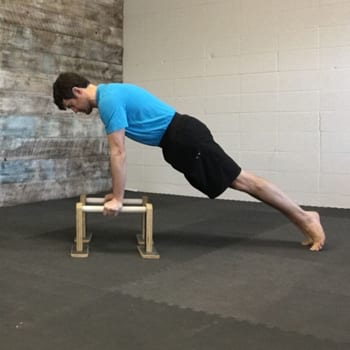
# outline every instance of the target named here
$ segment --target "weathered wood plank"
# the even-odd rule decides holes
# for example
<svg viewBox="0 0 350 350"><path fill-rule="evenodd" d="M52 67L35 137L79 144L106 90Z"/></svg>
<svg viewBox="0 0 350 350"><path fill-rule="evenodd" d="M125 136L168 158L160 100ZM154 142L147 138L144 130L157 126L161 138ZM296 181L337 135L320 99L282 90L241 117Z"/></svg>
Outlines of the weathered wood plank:
<svg viewBox="0 0 350 350"><path fill-rule="evenodd" d="M26 139L22 140L17 138L9 138L8 137L0 139L1 151L1 157L8 159L18 158L22 159L29 158L48 158L53 159L65 157L69 157L73 158L82 157L95 156L100 155L101 159L105 158L108 151L105 139L47 139L43 138L33 139Z"/></svg>
<svg viewBox="0 0 350 350"><path fill-rule="evenodd" d="M65 15L74 18L78 21L79 20L88 19L92 21L106 25L113 25L122 28L123 14L123 0L112 0L98 1L96 0L92 2L84 0L75 0L69 2L69 11L66 11ZM40 9L56 13L61 13L66 6L64 1L31 0L28 5L28 0L16 0L15 2L12 0L1 0L0 4L4 6L9 6L20 5L25 7L29 6L36 9Z"/></svg>
<svg viewBox="0 0 350 350"><path fill-rule="evenodd" d="M47 52L42 52L38 51L34 52L27 50L10 49L5 47L0 53L0 62L2 69L14 71L18 72L30 70L34 73L38 72L48 74L52 74L58 71L78 71L87 76L96 77L101 78L106 81L120 81L122 74L122 68L121 64L109 62L103 62L91 60L87 58L77 58L64 56L60 56Z"/></svg>
<svg viewBox="0 0 350 350"><path fill-rule="evenodd" d="M34 75L29 71L21 72L22 73L0 70L0 92L4 93L10 91L14 91L18 93L27 93L29 89L30 93L46 95L48 96L52 94L52 81L54 81L54 76L51 77L45 74L39 72ZM4 94L0 95L4 98Z"/></svg>
<svg viewBox="0 0 350 350"><path fill-rule="evenodd" d="M1 162L0 183L1 185L6 184L23 183L47 181L62 181L79 177L83 179L106 178L109 171L109 163L107 159L101 160L100 158L92 157L88 158L64 159L45 159L9 160Z"/></svg>
<svg viewBox="0 0 350 350"><path fill-rule="evenodd" d="M54 108L51 106L52 102L52 98L47 96L30 95L26 96L21 96L13 92L3 93L5 92L0 91L0 115L31 115L35 114L39 110L39 106L41 106L40 110L42 114L47 114Z"/></svg>
<svg viewBox="0 0 350 350"><path fill-rule="evenodd" d="M6 116L0 118L0 138L33 139L43 137L48 139L55 138L66 139L81 138L96 139L101 138L105 139L105 131L102 123L98 116L90 117L79 117L68 112L64 114L62 111L62 114L58 116L18 116ZM23 140L19 140L19 142L23 142Z"/></svg>
<svg viewBox="0 0 350 350"><path fill-rule="evenodd" d="M116 18L113 26L108 25L105 21L102 23L92 21L88 19L80 19L73 16L69 16L65 10L63 13L59 12L49 11L42 8L34 7L28 4L25 5L21 4L8 3L3 5L0 4L0 22L9 25L15 25L21 27L36 29L43 31L63 34L80 38L87 38L113 45L120 45L120 35L114 35L122 32L122 23L118 24L118 20Z"/></svg>
<svg viewBox="0 0 350 350"><path fill-rule="evenodd" d="M109 191L111 187L110 178L102 178L86 179L80 177L76 178L70 178L69 181L45 181L34 183L18 183L1 185L0 198L0 207L17 205L19 203L27 203L62 198L67 198L77 196L83 193L93 193Z"/></svg>
<svg viewBox="0 0 350 350"><path fill-rule="evenodd" d="M92 60L101 61L109 61L117 64L121 64L122 46L121 39L119 45L112 44L114 45L87 38L83 38L51 32L44 31L37 29L26 28L24 27L20 28L16 25L12 24L5 24L0 21L0 28L1 34L0 38L3 49L10 50L24 50L44 52L56 55L60 55L62 54L70 57L81 58L85 59L87 57Z"/></svg>

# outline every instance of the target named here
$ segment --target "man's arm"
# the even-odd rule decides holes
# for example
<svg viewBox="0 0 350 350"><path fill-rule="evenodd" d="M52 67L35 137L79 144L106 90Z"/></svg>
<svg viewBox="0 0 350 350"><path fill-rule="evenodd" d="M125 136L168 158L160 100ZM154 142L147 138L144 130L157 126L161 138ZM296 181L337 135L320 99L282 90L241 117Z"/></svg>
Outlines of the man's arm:
<svg viewBox="0 0 350 350"><path fill-rule="evenodd" d="M108 200L104 203L104 215L117 215L122 205L124 194L126 179L126 161L125 138L125 130L123 129L114 132L108 135L108 139L110 154L110 161L111 173L112 177L113 197L109 196Z"/></svg>

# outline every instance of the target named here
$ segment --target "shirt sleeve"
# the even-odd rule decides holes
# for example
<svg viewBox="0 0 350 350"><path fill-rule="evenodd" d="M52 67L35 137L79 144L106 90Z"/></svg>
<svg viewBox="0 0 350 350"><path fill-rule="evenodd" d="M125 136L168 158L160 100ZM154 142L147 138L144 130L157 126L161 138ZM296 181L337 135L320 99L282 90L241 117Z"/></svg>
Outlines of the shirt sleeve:
<svg viewBox="0 0 350 350"><path fill-rule="evenodd" d="M127 115L125 107L121 104L116 101L116 97L112 96L106 96L100 101L98 106L100 117L105 127L106 133L109 134L113 132L118 130L125 129L128 125Z"/></svg>

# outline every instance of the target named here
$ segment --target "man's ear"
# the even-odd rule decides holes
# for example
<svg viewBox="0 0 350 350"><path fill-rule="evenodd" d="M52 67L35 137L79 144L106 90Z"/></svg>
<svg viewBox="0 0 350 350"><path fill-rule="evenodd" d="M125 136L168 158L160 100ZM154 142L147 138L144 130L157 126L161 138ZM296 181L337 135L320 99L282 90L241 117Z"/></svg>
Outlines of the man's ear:
<svg viewBox="0 0 350 350"><path fill-rule="evenodd" d="M78 87L73 87L72 90L74 96L77 97L81 96L82 94L82 89Z"/></svg>

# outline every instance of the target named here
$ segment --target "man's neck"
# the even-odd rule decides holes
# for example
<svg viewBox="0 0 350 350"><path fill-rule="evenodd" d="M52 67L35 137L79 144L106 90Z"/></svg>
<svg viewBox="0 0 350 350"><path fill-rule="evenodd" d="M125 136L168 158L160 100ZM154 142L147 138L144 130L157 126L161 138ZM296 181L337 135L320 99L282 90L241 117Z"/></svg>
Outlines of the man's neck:
<svg viewBox="0 0 350 350"><path fill-rule="evenodd" d="M86 93L87 91L88 98L92 106L94 107L98 106L96 104L96 96L97 86L92 84L89 84L86 88Z"/></svg>

